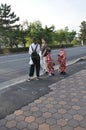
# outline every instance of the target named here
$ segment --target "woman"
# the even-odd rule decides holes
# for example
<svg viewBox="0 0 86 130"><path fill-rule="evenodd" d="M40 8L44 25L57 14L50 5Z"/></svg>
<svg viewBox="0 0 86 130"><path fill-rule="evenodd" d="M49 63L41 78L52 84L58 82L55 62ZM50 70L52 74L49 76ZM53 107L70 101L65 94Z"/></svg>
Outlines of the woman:
<svg viewBox="0 0 86 130"><path fill-rule="evenodd" d="M59 53L58 56L58 72L62 74L66 74L66 53L64 49L62 48L61 48Z"/></svg>
<svg viewBox="0 0 86 130"><path fill-rule="evenodd" d="M48 48L47 43L44 37L43 39L42 37L41 42L42 40L41 51L41 66L44 72L47 73L48 73L47 70L48 72L46 62L47 50L47 46Z"/></svg>
<svg viewBox="0 0 86 130"><path fill-rule="evenodd" d="M36 80L39 80L40 70L40 58L39 54L40 50L40 46L37 42L37 39L35 37L32 39L32 43L29 48L30 60L30 64L29 62L30 66L29 77L28 81L30 81L34 74L34 70L36 69ZM32 55L32 54L34 51L35 50L36 51L38 56L37 57L37 58L33 60ZM38 57L39 57L39 58L38 59Z"/></svg>

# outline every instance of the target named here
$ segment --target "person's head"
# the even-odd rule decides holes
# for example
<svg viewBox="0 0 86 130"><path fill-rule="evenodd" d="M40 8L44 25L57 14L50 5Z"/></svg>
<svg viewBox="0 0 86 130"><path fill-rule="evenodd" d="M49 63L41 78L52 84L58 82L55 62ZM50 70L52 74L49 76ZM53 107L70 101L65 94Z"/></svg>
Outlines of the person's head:
<svg viewBox="0 0 86 130"><path fill-rule="evenodd" d="M32 42L36 44L37 43L37 39L38 38L34 37L32 38Z"/></svg>
<svg viewBox="0 0 86 130"><path fill-rule="evenodd" d="M47 53L51 53L51 48L48 47L47 49Z"/></svg>
<svg viewBox="0 0 86 130"><path fill-rule="evenodd" d="M41 39L42 43L42 44L46 44L46 39L44 38Z"/></svg>
<svg viewBox="0 0 86 130"><path fill-rule="evenodd" d="M61 48L60 50L60 54L59 52L60 56L62 56L66 53L65 52L64 48Z"/></svg>
<svg viewBox="0 0 86 130"><path fill-rule="evenodd" d="M60 51L64 51L64 48L60 48Z"/></svg>

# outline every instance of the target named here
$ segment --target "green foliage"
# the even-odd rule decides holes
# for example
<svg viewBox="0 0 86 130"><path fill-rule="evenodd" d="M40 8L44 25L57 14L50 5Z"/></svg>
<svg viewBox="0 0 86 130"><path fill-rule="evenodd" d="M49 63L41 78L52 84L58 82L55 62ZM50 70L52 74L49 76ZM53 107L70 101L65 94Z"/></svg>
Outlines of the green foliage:
<svg viewBox="0 0 86 130"><path fill-rule="evenodd" d="M86 21L82 21L84 22L81 22L80 29L79 39L82 41L83 41L84 44L86 44Z"/></svg>
<svg viewBox="0 0 86 130"><path fill-rule="evenodd" d="M66 29L65 27L64 31L63 29L59 30L56 31L54 36L54 40L57 41L58 44L66 44L64 43L68 44L71 44L72 40L75 39L76 33L75 31L69 32L67 27Z"/></svg>
<svg viewBox="0 0 86 130"><path fill-rule="evenodd" d="M16 25L15 22L18 21L19 21L19 17L16 17L16 16L13 11L11 14L11 6L6 4L1 4L0 11L0 30L3 32L0 34L2 37L2 39L5 45L9 44L12 48L13 44L14 39L13 39L15 31L19 26L20 25Z"/></svg>
<svg viewBox="0 0 86 130"><path fill-rule="evenodd" d="M33 40L29 37L26 37L26 47L29 47L32 41Z"/></svg>
<svg viewBox="0 0 86 130"><path fill-rule="evenodd" d="M20 20L18 16L17 18L13 11L11 14L11 6L6 4L1 4L0 11L0 42L0 47L2 43L6 47L14 48L13 47L19 48L18 47L19 45L23 46L25 49L25 47L29 47L32 41L32 37L37 37L39 43L41 44L41 38L44 37L45 37L47 42L49 46L54 47L58 46L59 47L64 46L69 47L67 46L72 46L72 44L77 44L76 36L76 32L73 30L74 31L69 31L68 27L65 27L65 29L55 30L55 26L53 25L49 27L46 25L43 29L41 22L39 20L31 23L31 21L29 24L27 20L22 23L24 24L19 25L15 23ZM81 27L81 31L82 33L80 35L82 40L84 35L85 38L84 39L85 41L86 36L84 32L82 31L86 29L86 27L83 28L83 24L85 25L86 23L83 23Z"/></svg>
<svg viewBox="0 0 86 130"><path fill-rule="evenodd" d="M71 44L75 45L73 46L79 45L79 40L75 39L73 40L72 40Z"/></svg>

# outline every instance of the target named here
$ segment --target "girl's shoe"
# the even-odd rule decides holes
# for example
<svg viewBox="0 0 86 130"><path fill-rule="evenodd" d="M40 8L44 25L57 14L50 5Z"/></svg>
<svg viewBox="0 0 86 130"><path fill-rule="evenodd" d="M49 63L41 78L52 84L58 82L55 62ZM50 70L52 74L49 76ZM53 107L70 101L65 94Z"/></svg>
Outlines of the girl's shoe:
<svg viewBox="0 0 86 130"><path fill-rule="evenodd" d="M60 74L63 74L63 72L60 72Z"/></svg>
<svg viewBox="0 0 86 130"><path fill-rule="evenodd" d="M52 73L52 77L53 76L56 74Z"/></svg>
<svg viewBox="0 0 86 130"><path fill-rule="evenodd" d="M50 76L53 74L49 73L49 77Z"/></svg>
<svg viewBox="0 0 86 130"><path fill-rule="evenodd" d="M66 72L63 72L64 75L66 75Z"/></svg>
<svg viewBox="0 0 86 130"><path fill-rule="evenodd" d="M45 73L46 74L48 74L47 70Z"/></svg>

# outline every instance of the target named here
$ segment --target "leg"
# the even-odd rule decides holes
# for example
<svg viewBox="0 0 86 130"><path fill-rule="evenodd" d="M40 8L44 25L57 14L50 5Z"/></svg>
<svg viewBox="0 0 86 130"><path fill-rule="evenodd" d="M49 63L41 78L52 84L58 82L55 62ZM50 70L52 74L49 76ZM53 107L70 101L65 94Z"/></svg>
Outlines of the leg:
<svg viewBox="0 0 86 130"><path fill-rule="evenodd" d="M40 60L37 60L35 64L36 66L36 76L39 77L40 69Z"/></svg>
<svg viewBox="0 0 86 130"><path fill-rule="evenodd" d="M34 64L30 66L29 76L32 77L34 73Z"/></svg>
<svg viewBox="0 0 86 130"><path fill-rule="evenodd" d="M48 70L47 68L46 57L43 57L43 66L46 73Z"/></svg>
<svg viewBox="0 0 86 130"><path fill-rule="evenodd" d="M54 68L54 66L52 66L51 69L51 74L54 75L55 75Z"/></svg>

